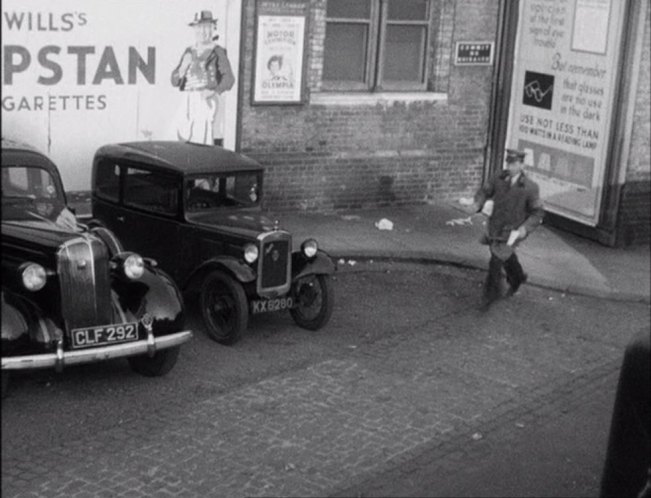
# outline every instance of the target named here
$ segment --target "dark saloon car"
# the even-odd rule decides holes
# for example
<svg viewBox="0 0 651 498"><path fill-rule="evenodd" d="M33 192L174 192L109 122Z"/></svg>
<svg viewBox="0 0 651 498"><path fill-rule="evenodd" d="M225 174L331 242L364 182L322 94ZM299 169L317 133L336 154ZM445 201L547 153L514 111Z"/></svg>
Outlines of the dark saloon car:
<svg viewBox="0 0 651 498"><path fill-rule="evenodd" d="M147 376L163 375L172 369L177 360L180 345L190 339L192 332L183 330L184 314L180 292L171 279L148 260L133 252L124 251L118 239L106 228L79 225L66 205L66 197L57 168L47 157L26 145L3 139L1 157L2 184L2 295L1 361L3 396L11 370L53 367L59 371L65 366L126 356L133 370Z"/></svg>
<svg viewBox="0 0 651 498"><path fill-rule="evenodd" d="M296 323L303 328L317 330L326 324L332 314L333 292L330 278L335 269L333 263L313 239L304 240L299 251L292 251L292 235L261 214L263 168L255 161L243 155L217 147L180 142L149 141L109 145L99 148L94 159L92 177L92 215L116 233L126 248L152 256L183 290L192 295L197 295L201 312L209 337L222 344L233 344L247 327L250 313L288 310Z"/></svg>

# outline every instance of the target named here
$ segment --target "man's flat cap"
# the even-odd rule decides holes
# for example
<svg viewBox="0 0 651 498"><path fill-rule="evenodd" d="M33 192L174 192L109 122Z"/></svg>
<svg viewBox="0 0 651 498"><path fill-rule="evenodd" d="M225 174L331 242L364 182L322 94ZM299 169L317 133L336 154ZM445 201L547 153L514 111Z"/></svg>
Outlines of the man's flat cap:
<svg viewBox="0 0 651 498"><path fill-rule="evenodd" d="M522 161L525 159L526 153L522 151L515 149L507 149L505 150L506 154L505 158L507 162Z"/></svg>

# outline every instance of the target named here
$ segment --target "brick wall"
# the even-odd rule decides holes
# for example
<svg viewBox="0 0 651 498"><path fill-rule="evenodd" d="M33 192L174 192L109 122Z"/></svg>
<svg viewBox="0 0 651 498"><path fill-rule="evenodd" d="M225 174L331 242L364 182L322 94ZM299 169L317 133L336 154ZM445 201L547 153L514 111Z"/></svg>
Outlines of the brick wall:
<svg viewBox="0 0 651 498"><path fill-rule="evenodd" d="M646 2L646 15L639 79L633 120L630 153L626 177L626 183L623 188L619 212L618 227L618 244L649 243L651 236L651 2Z"/></svg>
<svg viewBox="0 0 651 498"><path fill-rule="evenodd" d="M307 62L307 103L299 106L252 106L249 97L243 99L241 114L241 150L266 166L266 206L272 209L310 209L321 210L372 206L384 204L409 204L448 199L472 193L481 181L488 120L492 70L491 66L455 67L451 58L455 41L474 40L495 41L498 2L491 0L443 0L436 2L432 28L433 38L430 48L428 90L438 93L438 98L422 101L401 101L400 97L385 101L330 105L312 97L320 95L325 27L325 0L311 0ZM251 95L255 13L254 0L245 0L243 96Z"/></svg>

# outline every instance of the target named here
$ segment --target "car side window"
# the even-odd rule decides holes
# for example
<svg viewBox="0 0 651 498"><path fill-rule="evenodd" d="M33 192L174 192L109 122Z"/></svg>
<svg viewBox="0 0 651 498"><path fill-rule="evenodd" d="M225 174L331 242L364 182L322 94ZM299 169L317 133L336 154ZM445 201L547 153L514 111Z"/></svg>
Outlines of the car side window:
<svg viewBox="0 0 651 498"><path fill-rule="evenodd" d="M95 182L97 195L104 198L117 202L119 198L119 190L120 166L110 161L104 161L97 165L96 178Z"/></svg>
<svg viewBox="0 0 651 498"><path fill-rule="evenodd" d="M126 171L124 198L124 203L128 205L139 207L148 211L170 215L175 215L178 211L178 187L177 183L173 177L165 175L160 175L148 170L132 167L128 167Z"/></svg>

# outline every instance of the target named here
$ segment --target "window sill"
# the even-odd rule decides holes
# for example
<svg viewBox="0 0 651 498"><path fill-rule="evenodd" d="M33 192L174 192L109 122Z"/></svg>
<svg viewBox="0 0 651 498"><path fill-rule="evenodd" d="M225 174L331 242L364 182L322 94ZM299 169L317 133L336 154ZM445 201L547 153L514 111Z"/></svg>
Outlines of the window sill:
<svg viewBox="0 0 651 498"><path fill-rule="evenodd" d="M395 103L430 102L447 100L447 93L425 92L384 92L372 93L350 92L317 92L310 94L310 104L332 106L340 105L351 106L374 105L378 104L387 105Z"/></svg>

